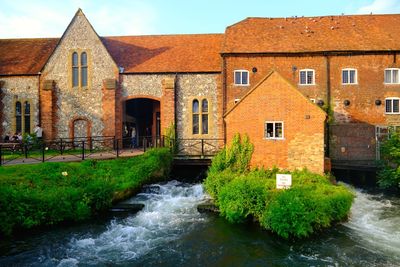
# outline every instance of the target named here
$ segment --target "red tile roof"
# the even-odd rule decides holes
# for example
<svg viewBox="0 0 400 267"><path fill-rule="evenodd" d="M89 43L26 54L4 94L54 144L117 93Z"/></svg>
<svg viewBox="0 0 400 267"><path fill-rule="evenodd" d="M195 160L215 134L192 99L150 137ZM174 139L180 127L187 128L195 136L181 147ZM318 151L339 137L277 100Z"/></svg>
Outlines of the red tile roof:
<svg viewBox="0 0 400 267"><path fill-rule="evenodd" d="M221 72L220 53L223 36L222 34L201 34L199 35L174 35L140 36L106 37L100 37L110 54L113 58L117 65L124 68L124 72L128 73L187 72ZM42 68L55 48L59 39L0 39L0 75L37 74Z"/></svg>
<svg viewBox="0 0 400 267"><path fill-rule="evenodd" d="M159 72L217 72L221 71L220 55L219 54L221 49L223 34L189 34L187 35L165 35L143 36L105 37L102 40L111 55L114 59L117 65L124 68L124 72L131 73L141 73L146 72L150 73Z"/></svg>
<svg viewBox="0 0 400 267"><path fill-rule="evenodd" d="M365 15L310 17L292 18L248 18L227 28L225 34L224 44L222 50L225 53L264 53L277 52L290 53L294 52L337 51L361 51L384 50L400 50L400 14L393 15Z"/></svg>
<svg viewBox="0 0 400 267"><path fill-rule="evenodd" d="M0 75L9 75L32 74L36 74L41 71L42 68L48 59L55 47L59 39L0 39Z"/></svg>

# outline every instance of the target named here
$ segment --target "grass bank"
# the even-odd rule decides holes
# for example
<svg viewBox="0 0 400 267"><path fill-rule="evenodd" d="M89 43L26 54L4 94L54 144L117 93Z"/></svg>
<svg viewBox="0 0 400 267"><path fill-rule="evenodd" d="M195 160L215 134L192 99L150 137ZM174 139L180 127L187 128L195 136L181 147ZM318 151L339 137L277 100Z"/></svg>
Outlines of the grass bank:
<svg viewBox="0 0 400 267"><path fill-rule="evenodd" d="M28 229L39 226L52 225L62 222L73 222L85 220L109 208L113 203L130 196L141 188L143 184L159 180L168 175L172 162L172 156L168 149L153 149L142 155L131 158L121 158L113 160L98 161L92 160L70 163L46 163L31 165L23 165L0 167L0 234L9 235L19 229Z"/></svg>
<svg viewBox="0 0 400 267"><path fill-rule="evenodd" d="M292 188L284 190L276 190L276 173L288 173L290 172L277 169L267 170L261 169L249 170L249 164L253 148L248 139L240 140L240 136L235 136L232 146L222 151L215 157L209 170L208 175L204 183L206 189L213 198L220 211L221 215L231 222L238 223L251 219L257 220L262 227L275 233L284 238L294 237L299 238L306 237L317 231L330 226L335 222L346 220L350 210L354 195L345 186L332 184L328 175L319 175L305 170L292 172Z"/></svg>

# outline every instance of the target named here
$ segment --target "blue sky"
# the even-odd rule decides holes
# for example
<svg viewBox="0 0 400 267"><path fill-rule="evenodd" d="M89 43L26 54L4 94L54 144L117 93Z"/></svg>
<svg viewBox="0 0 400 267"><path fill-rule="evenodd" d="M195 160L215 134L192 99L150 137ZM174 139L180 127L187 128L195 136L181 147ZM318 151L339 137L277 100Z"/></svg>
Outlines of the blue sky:
<svg viewBox="0 0 400 267"><path fill-rule="evenodd" d="M202 33L222 33L226 27L247 17L274 17L313 16L351 14L369 14L400 13L400 0L283 0L277 1L263 0L131 0L0 0L0 38L60 37L69 23L78 8L82 8L84 12L100 36L124 35L157 34Z"/></svg>

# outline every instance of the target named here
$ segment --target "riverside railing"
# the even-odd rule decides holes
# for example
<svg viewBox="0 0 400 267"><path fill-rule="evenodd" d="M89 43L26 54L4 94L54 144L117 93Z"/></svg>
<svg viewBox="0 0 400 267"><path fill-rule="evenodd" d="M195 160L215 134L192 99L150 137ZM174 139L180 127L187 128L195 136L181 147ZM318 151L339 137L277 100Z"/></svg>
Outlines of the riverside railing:
<svg viewBox="0 0 400 267"><path fill-rule="evenodd" d="M151 148L164 147L169 147L177 157L210 157L215 155L223 146L223 139L173 139L163 136L140 136L133 142L131 137L117 138L114 136L92 136L90 137L60 138L60 139L46 141L17 143L0 143L0 165L54 161L76 161L88 159L94 159L117 158L121 156L125 156L134 155L134 152L145 151ZM132 147L133 143L135 143L136 147Z"/></svg>

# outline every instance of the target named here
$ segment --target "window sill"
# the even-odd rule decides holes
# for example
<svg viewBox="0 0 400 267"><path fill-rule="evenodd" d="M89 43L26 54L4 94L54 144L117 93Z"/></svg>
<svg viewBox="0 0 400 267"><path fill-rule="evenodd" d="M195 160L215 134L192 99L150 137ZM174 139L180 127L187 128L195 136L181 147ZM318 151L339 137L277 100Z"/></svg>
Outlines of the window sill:
<svg viewBox="0 0 400 267"><path fill-rule="evenodd" d="M250 84L234 84L234 86L240 86L241 87L250 86Z"/></svg>
<svg viewBox="0 0 400 267"><path fill-rule="evenodd" d="M357 83L342 83L342 86L355 85L360 85Z"/></svg>
<svg viewBox="0 0 400 267"><path fill-rule="evenodd" d="M285 138L265 138L264 136L264 140L273 140L277 141L281 140L285 140Z"/></svg>
<svg viewBox="0 0 400 267"><path fill-rule="evenodd" d="M384 83L384 85L389 85L387 86L396 85L400 85L400 83Z"/></svg>
<svg viewBox="0 0 400 267"><path fill-rule="evenodd" d="M385 115L400 115L400 112L393 112L389 113L385 112Z"/></svg>
<svg viewBox="0 0 400 267"><path fill-rule="evenodd" d="M297 84L300 86L314 86L317 84L313 83L315 84Z"/></svg>

